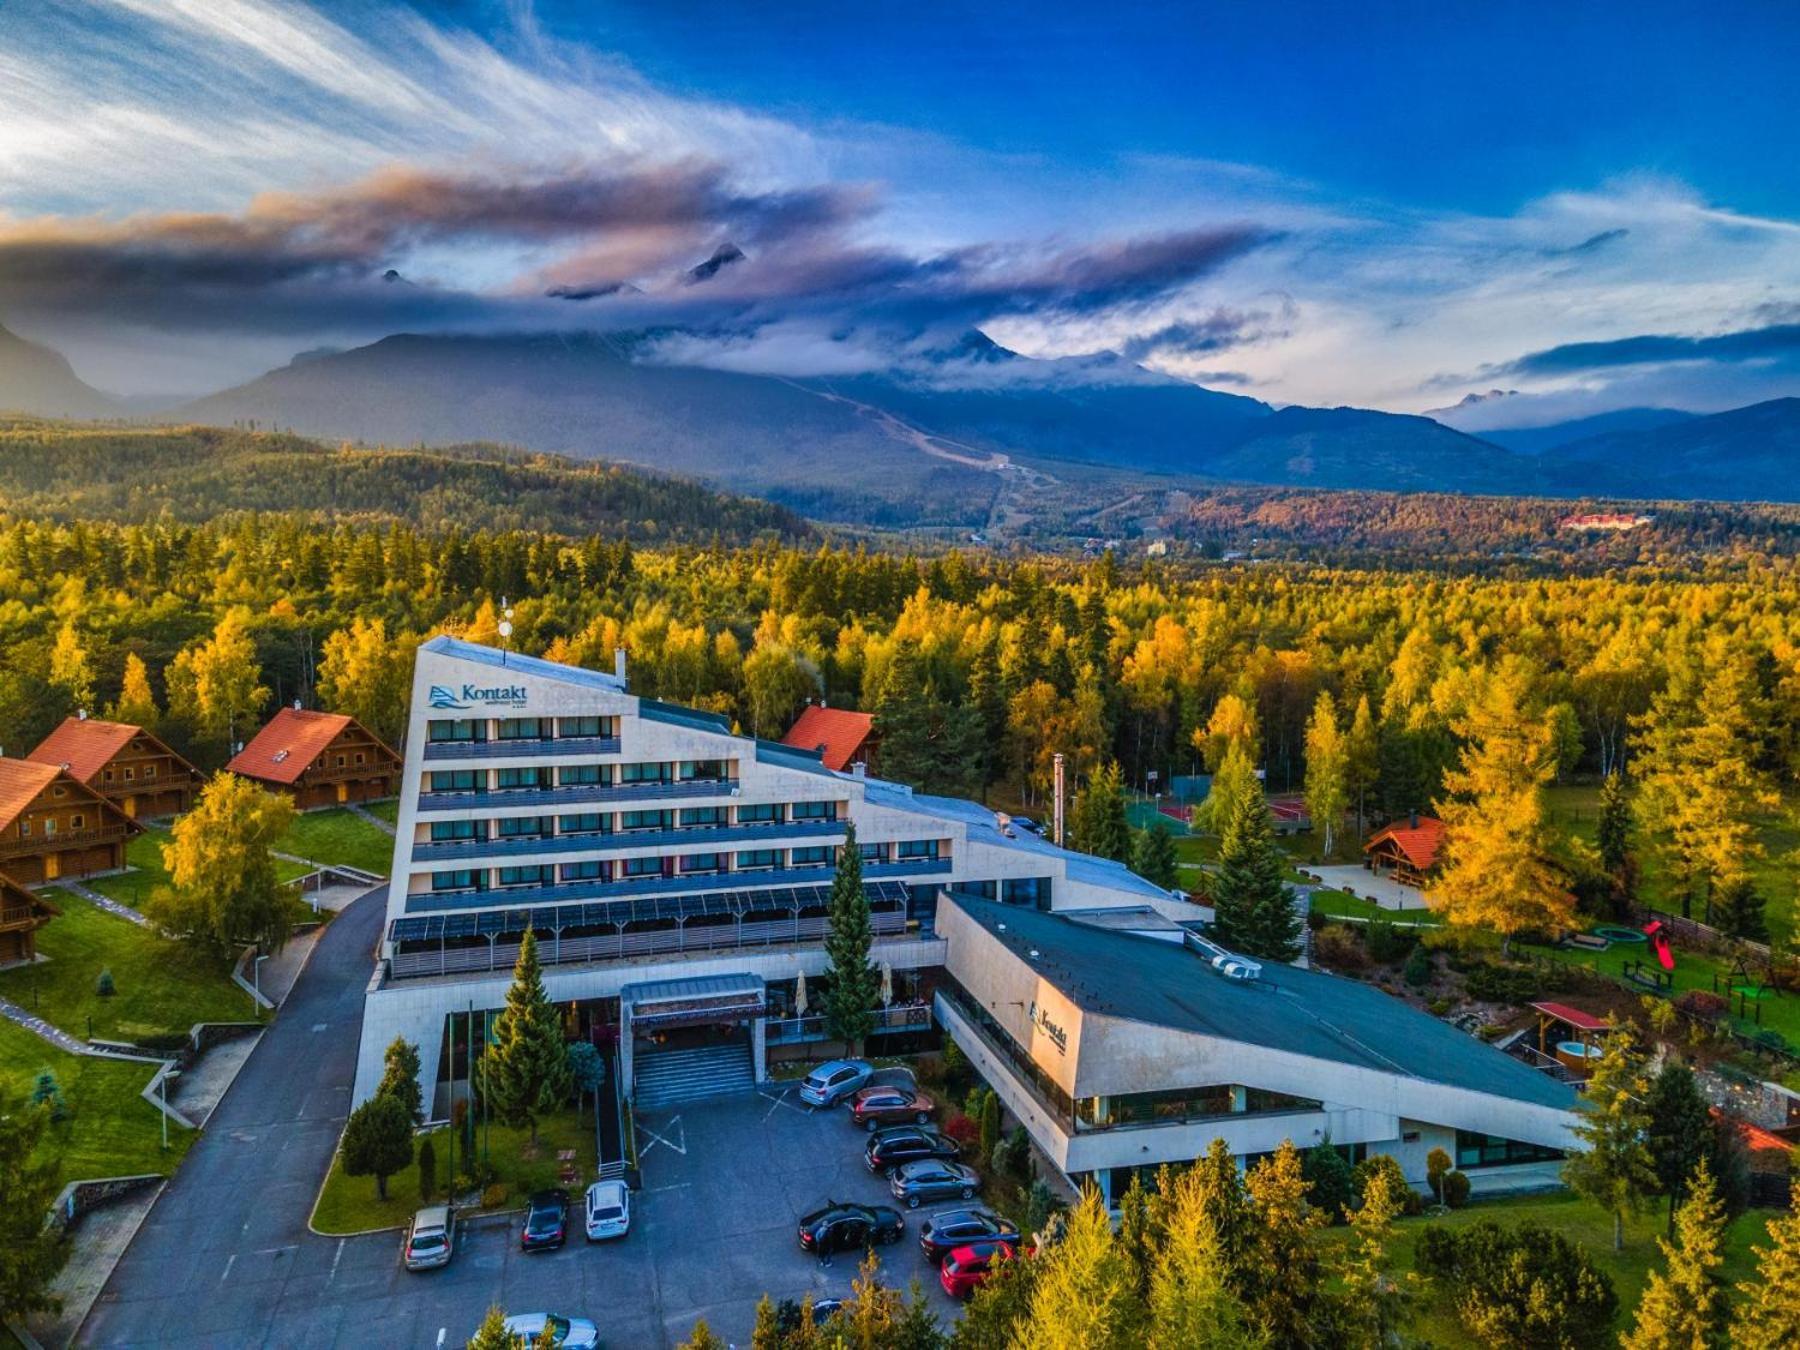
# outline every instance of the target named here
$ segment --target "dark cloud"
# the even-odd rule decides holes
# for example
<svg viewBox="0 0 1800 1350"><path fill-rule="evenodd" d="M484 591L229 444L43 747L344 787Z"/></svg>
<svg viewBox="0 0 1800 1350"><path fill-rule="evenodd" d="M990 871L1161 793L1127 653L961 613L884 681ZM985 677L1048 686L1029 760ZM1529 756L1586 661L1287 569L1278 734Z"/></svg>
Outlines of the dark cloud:
<svg viewBox="0 0 1800 1350"><path fill-rule="evenodd" d="M1707 362L1731 363L1800 357L1800 324L1788 323L1701 337L1674 335L1643 335L1607 341L1565 344L1531 353L1492 370L1494 374L1551 375L1659 364Z"/></svg>
<svg viewBox="0 0 1800 1350"><path fill-rule="evenodd" d="M1597 233L1577 244L1565 248L1546 250L1548 257L1568 257L1595 253L1626 238L1631 232L1628 228L1620 227Z"/></svg>
<svg viewBox="0 0 1800 1350"><path fill-rule="evenodd" d="M1119 346L1120 354L1135 362L1160 357L1180 357L1204 355L1275 337L1288 337L1295 311L1290 301L1283 305L1280 313L1218 309L1204 318L1177 322L1131 338Z"/></svg>

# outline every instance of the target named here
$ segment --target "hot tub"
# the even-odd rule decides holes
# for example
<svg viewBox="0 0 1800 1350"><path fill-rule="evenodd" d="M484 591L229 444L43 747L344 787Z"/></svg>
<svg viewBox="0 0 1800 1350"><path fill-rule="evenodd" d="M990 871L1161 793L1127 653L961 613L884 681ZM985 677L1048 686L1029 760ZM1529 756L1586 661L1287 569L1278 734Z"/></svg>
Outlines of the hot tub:
<svg viewBox="0 0 1800 1350"><path fill-rule="evenodd" d="M1571 1040L1556 1042L1556 1059L1566 1067L1581 1072L1588 1072L1602 1056L1603 1051L1601 1047Z"/></svg>

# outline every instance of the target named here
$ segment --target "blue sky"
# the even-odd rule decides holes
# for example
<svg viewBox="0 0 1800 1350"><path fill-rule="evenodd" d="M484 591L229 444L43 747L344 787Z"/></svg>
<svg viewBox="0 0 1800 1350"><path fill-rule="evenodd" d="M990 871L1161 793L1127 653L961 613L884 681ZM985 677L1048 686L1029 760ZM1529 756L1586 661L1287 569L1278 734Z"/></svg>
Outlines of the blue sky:
<svg viewBox="0 0 1800 1350"><path fill-rule="evenodd" d="M793 374L913 365L970 326L1037 357L1124 351L1158 371L1269 399L1423 410L1503 389L1457 415L1462 425L1540 420L1645 402L1711 409L1800 391L1800 80L1800 6L1785 4L978 4L605 3L292 4L284 0L8 0L0 37L0 318L63 349L95 383L129 392L217 387L319 344L364 341L393 330L680 325L692 332L663 357ZM700 285L685 272L728 239L748 256Z"/></svg>

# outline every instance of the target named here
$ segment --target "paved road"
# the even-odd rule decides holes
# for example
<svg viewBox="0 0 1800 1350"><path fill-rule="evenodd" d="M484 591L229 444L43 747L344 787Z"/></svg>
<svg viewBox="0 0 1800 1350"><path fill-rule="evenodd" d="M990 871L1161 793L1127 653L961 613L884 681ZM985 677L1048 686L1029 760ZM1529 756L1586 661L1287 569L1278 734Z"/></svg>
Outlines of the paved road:
<svg viewBox="0 0 1800 1350"><path fill-rule="evenodd" d="M338 1243L313 1237L306 1227L313 1199L347 1113L371 953L384 913L383 886L357 901L329 925L292 993L133 1242L84 1325L79 1345L289 1346L335 1344L340 1320L360 1316L351 1303L331 1292ZM379 1339L372 1343L403 1345L415 1342Z"/></svg>

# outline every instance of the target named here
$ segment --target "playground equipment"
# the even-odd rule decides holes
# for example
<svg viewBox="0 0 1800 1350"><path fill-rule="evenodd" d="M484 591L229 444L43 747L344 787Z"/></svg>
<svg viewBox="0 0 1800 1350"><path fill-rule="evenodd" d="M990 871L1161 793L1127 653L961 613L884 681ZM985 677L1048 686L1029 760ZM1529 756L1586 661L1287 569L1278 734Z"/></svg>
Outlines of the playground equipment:
<svg viewBox="0 0 1800 1350"><path fill-rule="evenodd" d="M1661 920L1651 920L1642 929L1651 950L1665 971L1671 972L1675 969L1674 955L1669 943L1667 932Z"/></svg>

